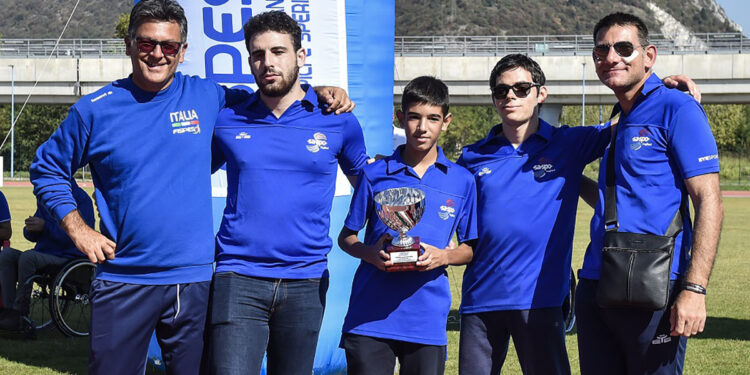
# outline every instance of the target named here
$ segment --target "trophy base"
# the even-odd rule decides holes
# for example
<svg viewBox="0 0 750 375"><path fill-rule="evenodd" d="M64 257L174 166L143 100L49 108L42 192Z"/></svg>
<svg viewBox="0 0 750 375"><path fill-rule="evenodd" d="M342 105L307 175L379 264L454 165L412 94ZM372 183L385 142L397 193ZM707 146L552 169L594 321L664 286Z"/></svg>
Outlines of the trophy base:
<svg viewBox="0 0 750 375"><path fill-rule="evenodd" d="M416 263L420 254L420 242L419 237L414 237L414 243L408 247L400 247L389 245L386 248L386 252L389 253L393 266L386 266L386 272L392 272L413 271L417 270Z"/></svg>

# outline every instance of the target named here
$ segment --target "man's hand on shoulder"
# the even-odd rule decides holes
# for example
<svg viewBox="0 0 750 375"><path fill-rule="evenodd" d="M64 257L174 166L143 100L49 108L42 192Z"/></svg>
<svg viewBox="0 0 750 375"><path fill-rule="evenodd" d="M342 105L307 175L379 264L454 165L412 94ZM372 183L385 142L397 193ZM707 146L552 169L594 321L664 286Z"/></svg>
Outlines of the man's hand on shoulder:
<svg viewBox="0 0 750 375"><path fill-rule="evenodd" d="M331 112L335 112L336 115L346 112L352 112L356 105L356 104L351 101L344 89L338 87L328 86L319 86L314 88L319 100L327 103L328 105L325 111Z"/></svg>
<svg viewBox="0 0 750 375"><path fill-rule="evenodd" d="M664 78L662 81L664 85L670 88L676 88L683 92L687 92L700 103L701 101L701 93L699 88L695 82L692 79L685 75L672 75Z"/></svg>
<svg viewBox="0 0 750 375"><path fill-rule="evenodd" d="M72 240L77 248L84 254L85 254L92 263L103 263L107 260L113 260L115 257L115 249L116 245L113 241L89 227L84 221L76 209L67 214L61 222L61 226Z"/></svg>

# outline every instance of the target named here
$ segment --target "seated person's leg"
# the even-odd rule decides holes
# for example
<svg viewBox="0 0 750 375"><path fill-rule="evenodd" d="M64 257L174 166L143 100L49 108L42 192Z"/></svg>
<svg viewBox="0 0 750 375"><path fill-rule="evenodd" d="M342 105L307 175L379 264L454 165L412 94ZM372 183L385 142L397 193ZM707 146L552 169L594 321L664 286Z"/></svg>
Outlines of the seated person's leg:
<svg viewBox="0 0 750 375"><path fill-rule="evenodd" d="M23 315L28 315L29 311L29 303L31 291L30 287L26 286L26 280L43 269L51 267L56 268L62 267L69 259L32 250L24 251L19 257L18 262L18 286L13 304L13 309L18 311Z"/></svg>
<svg viewBox="0 0 750 375"><path fill-rule="evenodd" d="M21 252L17 250L9 248L5 248L0 254L0 293L2 296L2 300L3 308L7 309L12 308L16 293L16 284L18 280L17 266Z"/></svg>

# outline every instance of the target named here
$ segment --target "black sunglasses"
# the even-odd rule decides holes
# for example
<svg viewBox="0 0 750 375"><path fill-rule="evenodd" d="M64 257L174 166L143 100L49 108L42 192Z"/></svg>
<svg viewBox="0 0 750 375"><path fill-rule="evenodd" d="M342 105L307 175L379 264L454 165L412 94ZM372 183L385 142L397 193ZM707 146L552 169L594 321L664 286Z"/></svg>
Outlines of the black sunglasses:
<svg viewBox="0 0 750 375"><path fill-rule="evenodd" d="M167 41L158 41L150 39L144 38L136 38L136 45L139 52L144 53L150 53L159 45L163 54L167 56L175 56L179 51L183 44L179 42Z"/></svg>
<svg viewBox="0 0 750 375"><path fill-rule="evenodd" d="M624 58L628 58L632 56L634 52L636 47L631 42L627 41L621 41L613 44L602 44L596 45L593 49L593 57L597 60L602 60L606 59L607 55L609 54L610 48L614 47L615 51L619 56Z"/></svg>
<svg viewBox="0 0 750 375"><path fill-rule="evenodd" d="M504 100L511 89L512 89L516 97L520 98L524 98L528 96L530 92L533 87L540 87L541 84L529 82L518 82L513 85L499 84L492 88L492 95L494 99L499 100Z"/></svg>

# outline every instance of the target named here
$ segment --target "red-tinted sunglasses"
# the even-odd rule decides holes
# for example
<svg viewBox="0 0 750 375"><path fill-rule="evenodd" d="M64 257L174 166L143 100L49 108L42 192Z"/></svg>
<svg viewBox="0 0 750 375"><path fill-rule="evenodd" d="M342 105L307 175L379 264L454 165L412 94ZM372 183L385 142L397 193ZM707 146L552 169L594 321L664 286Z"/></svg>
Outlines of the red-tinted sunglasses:
<svg viewBox="0 0 750 375"><path fill-rule="evenodd" d="M158 41L146 38L136 38L136 45L139 52L144 53L150 53L159 45L163 54L167 56L175 56L180 50L183 44L179 42L167 41Z"/></svg>

